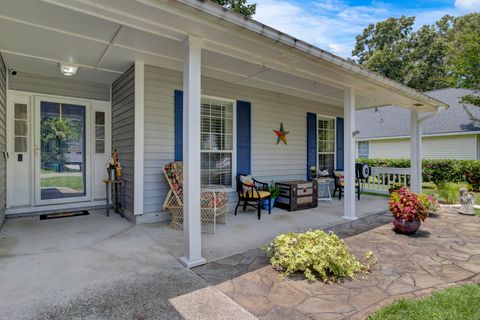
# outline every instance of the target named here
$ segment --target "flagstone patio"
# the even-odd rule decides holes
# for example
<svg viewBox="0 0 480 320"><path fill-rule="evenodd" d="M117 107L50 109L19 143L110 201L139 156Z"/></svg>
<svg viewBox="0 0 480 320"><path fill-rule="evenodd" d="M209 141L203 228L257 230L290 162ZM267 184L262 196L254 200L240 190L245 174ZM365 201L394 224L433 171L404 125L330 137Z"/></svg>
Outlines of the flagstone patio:
<svg viewBox="0 0 480 320"><path fill-rule="evenodd" d="M366 278L329 285L319 282L314 283L298 278L290 278L284 281L280 279L278 272L269 267L260 250L253 250L241 255L237 255L194 269L195 272L260 319L362 319L376 309L397 299L404 297L423 297L433 291L455 285L480 282L480 218L473 216L463 216L455 213L454 209L447 209L435 218L431 218L422 224L420 231L414 236L403 236L392 231L389 215L385 213L368 217L352 223L348 223L332 228L341 235L348 237L346 241L354 254L361 256L366 250L372 250L378 258L378 263Z"/></svg>

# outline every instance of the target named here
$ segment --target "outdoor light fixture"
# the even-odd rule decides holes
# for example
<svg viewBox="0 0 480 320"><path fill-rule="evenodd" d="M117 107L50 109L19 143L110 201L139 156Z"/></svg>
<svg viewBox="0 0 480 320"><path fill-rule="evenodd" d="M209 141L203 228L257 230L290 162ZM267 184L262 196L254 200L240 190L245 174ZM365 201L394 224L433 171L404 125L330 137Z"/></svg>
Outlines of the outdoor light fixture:
<svg viewBox="0 0 480 320"><path fill-rule="evenodd" d="M74 65L69 65L61 63L60 66L61 71L64 76L74 76L76 73L78 69L78 66Z"/></svg>
<svg viewBox="0 0 480 320"><path fill-rule="evenodd" d="M352 132L352 136L353 138L359 134L360 134L360 131L358 130L356 130Z"/></svg>

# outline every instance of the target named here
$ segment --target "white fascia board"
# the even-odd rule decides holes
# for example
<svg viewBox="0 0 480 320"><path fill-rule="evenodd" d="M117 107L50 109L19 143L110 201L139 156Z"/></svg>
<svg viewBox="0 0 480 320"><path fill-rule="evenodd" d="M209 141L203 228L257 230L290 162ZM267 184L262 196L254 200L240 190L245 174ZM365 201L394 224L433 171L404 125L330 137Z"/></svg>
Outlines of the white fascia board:
<svg viewBox="0 0 480 320"><path fill-rule="evenodd" d="M426 134L422 134L422 137L438 137L451 136L472 135L480 135L480 131L469 131L467 132L458 132L442 133ZM382 140L403 139L408 139L411 137L409 136L403 135L405 136L386 136L382 137L362 138L357 138L356 141L369 141Z"/></svg>

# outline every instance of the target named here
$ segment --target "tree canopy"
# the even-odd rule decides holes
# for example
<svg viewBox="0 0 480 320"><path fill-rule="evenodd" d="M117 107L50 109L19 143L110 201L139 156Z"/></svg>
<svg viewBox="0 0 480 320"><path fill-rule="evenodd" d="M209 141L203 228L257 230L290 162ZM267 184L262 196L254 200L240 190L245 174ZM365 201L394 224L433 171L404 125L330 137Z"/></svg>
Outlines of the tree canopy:
<svg viewBox="0 0 480 320"><path fill-rule="evenodd" d="M217 3L226 8L246 16L250 17L254 15L256 11L256 4L247 4L247 0L212 0L212 1Z"/></svg>
<svg viewBox="0 0 480 320"><path fill-rule="evenodd" d="M446 15L432 25L424 25L414 32L413 27L415 17L390 18L370 25L361 34L356 36L356 44L352 53L353 61L369 69L421 91L450 87L458 87L471 89L478 93L480 92L480 12L457 17ZM476 95L469 95L462 98L461 102L470 103L480 107L480 97Z"/></svg>

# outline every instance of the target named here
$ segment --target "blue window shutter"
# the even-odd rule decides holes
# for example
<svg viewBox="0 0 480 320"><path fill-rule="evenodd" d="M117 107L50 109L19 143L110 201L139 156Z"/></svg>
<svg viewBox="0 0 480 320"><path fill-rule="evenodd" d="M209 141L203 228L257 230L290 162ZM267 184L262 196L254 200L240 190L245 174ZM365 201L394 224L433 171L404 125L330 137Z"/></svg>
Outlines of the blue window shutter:
<svg viewBox="0 0 480 320"><path fill-rule="evenodd" d="M246 101L237 101L237 167L237 174L251 174L251 103Z"/></svg>
<svg viewBox="0 0 480 320"><path fill-rule="evenodd" d="M317 137L317 115L314 113L307 113L307 169L306 167L307 175L307 179L310 180L312 179L310 171L310 167L313 166L317 167L317 142L318 144Z"/></svg>
<svg viewBox="0 0 480 320"><path fill-rule="evenodd" d="M337 170L344 170L344 119L339 117L337 117L336 126L336 135L337 139L336 144L336 164Z"/></svg>
<svg viewBox="0 0 480 320"><path fill-rule="evenodd" d="M183 161L183 91L175 90L174 99L174 120L175 150L174 161Z"/></svg>

